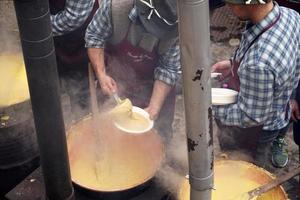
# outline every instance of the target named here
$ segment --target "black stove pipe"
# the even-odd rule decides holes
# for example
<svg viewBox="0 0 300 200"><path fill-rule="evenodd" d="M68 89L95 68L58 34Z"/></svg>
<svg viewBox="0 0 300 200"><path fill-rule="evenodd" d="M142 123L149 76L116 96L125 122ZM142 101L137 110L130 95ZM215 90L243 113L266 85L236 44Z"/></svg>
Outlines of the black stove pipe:
<svg viewBox="0 0 300 200"><path fill-rule="evenodd" d="M49 5L48 0L14 0L15 9L18 22L22 46L28 81L31 100L36 130L40 152L41 162L46 192L46 199L53 200L59 200L74 199L74 194L71 180L66 140L65 130L60 100L59 83L55 53L50 22Z"/></svg>

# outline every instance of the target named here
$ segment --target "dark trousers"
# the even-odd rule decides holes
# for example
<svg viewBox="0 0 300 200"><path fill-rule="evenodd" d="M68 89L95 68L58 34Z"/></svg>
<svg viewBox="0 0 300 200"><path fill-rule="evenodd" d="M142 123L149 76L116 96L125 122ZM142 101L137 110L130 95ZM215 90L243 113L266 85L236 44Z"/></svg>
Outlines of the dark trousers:
<svg viewBox="0 0 300 200"><path fill-rule="evenodd" d="M293 125L293 132L294 140L297 145L300 145L300 121L296 122L294 122Z"/></svg>
<svg viewBox="0 0 300 200"><path fill-rule="evenodd" d="M259 139L258 142L254 157L255 161L254 161L256 165L261 166L259 167L267 168L269 162L271 157L271 152L272 142L277 138L284 138L288 130L288 126L289 128L288 124L287 126L283 128L278 130L270 131L263 130Z"/></svg>
<svg viewBox="0 0 300 200"><path fill-rule="evenodd" d="M297 121L299 122L294 122L293 125L293 132L294 140L297 145L300 145L300 120ZM300 85L298 85L297 92L296 100L299 106L300 106Z"/></svg>
<svg viewBox="0 0 300 200"><path fill-rule="evenodd" d="M216 120L216 123L218 127L217 134L219 140L220 146L222 150L243 150L250 153L254 160L255 164L264 168L270 160L271 156L271 146L273 141L278 137L284 137L289 127L287 126L279 130L270 131L262 130L262 126L253 127L249 128L243 128L230 126L226 126L222 125L220 121Z"/></svg>

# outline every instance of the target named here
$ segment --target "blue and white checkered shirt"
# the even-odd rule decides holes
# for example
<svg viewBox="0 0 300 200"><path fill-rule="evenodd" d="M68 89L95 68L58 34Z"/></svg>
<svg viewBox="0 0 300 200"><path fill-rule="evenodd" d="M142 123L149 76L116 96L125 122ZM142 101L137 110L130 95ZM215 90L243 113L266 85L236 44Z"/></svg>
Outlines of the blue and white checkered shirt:
<svg viewBox="0 0 300 200"><path fill-rule="evenodd" d="M224 125L243 127L244 128L263 124L263 130L277 130L283 128L288 124L290 116L289 102L292 92L297 86L300 75L300 15L293 10L278 6L275 2L274 9L260 22L247 28L243 34L240 45L236 55L238 61L242 56L253 39L262 32L262 30L274 21L281 12L281 16L274 26L262 34L250 48L242 61L238 70L238 74L240 81L240 88L237 103L224 106L213 106L215 117L221 121ZM288 110L288 116L286 116L286 110Z"/></svg>
<svg viewBox="0 0 300 200"><path fill-rule="evenodd" d="M87 29L85 39L87 48L104 48L107 40L112 36L113 31L111 19L111 0L102 0L101 4L94 17ZM179 42L170 47L164 54L160 55L157 65L154 72L154 78L163 82L169 85L175 85L176 82L179 76L180 68L180 55ZM129 14L130 20L134 22L138 16L137 13L136 7L133 7Z"/></svg>
<svg viewBox="0 0 300 200"><path fill-rule="evenodd" d="M66 0L65 9L55 15L51 15L50 18L51 16L52 31L54 36L62 35L72 31L79 27L83 24L90 14L93 8L93 7L95 0Z"/></svg>

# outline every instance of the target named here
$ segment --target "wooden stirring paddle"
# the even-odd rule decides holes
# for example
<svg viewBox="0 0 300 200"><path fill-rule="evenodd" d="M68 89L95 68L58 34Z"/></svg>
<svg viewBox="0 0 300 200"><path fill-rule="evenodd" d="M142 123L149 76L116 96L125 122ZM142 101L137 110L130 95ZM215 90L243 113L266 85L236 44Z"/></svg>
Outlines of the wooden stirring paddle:
<svg viewBox="0 0 300 200"><path fill-rule="evenodd" d="M280 185L290 179L300 174L300 167L296 167L298 168L295 168L289 172L280 177L277 178L266 184L252 190L242 194L238 195L233 198L228 199L231 200L254 200L258 198L261 195Z"/></svg>
<svg viewBox="0 0 300 200"><path fill-rule="evenodd" d="M99 145L101 141L100 133L99 131L98 124L100 120L100 116L97 98L96 93L95 79L95 75L91 65L90 62L88 66L89 82L89 86L91 102L92 116L92 124L94 132L95 140L96 144ZM100 180L100 173L99 171L101 166L100 163L101 156L99 151L95 150L95 158L96 156L95 163L95 172L97 180Z"/></svg>

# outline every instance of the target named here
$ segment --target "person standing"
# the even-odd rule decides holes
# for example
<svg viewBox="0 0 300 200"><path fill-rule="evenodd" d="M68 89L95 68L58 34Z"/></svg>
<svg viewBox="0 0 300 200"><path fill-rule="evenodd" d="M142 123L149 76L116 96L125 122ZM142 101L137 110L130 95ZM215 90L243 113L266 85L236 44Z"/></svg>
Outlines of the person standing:
<svg viewBox="0 0 300 200"><path fill-rule="evenodd" d="M89 59L85 47L84 35L87 27L98 7L98 1L94 0L49 0L49 4L51 16L52 32L53 32L59 77L64 84L66 91L70 98L72 117L73 120L77 120L84 115L88 113L89 104L88 81L88 65Z"/></svg>
<svg viewBox="0 0 300 200"><path fill-rule="evenodd" d="M115 0L103 0L99 9L95 15L87 30L85 38L88 54L97 76L102 90L104 94L111 95L115 92L130 99L134 105L144 108L150 114L150 118L156 120L156 125L159 131L168 142L172 135L172 123L174 114L175 98L175 93L174 86L178 78L180 69L180 54L178 40L176 0L125 0L121 1Z"/></svg>
<svg viewBox="0 0 300 200"><path fill-rule="evenodd" d="M298 84L300 76L300 17L298 13L290 9L278 6L277 3L271 0L224 0L232 11L239 19L248 21L239 46L231 59L217 63L212 67L212 71L221 72L223 77L227 79L229 88L239 91L236 103L223 106L213 106L214 115L220 128L220 138L233 138L235 134L241 137L247 137L252 139L257 135L258 139L255 143L255 163L260 166L266 167L269 159L269 153L272 152L272 162L275 167L284 167L288 162L288 155L284 147L284 141L283 137L287 129L291 113L289 102L292 92Z"/></svg>

